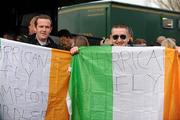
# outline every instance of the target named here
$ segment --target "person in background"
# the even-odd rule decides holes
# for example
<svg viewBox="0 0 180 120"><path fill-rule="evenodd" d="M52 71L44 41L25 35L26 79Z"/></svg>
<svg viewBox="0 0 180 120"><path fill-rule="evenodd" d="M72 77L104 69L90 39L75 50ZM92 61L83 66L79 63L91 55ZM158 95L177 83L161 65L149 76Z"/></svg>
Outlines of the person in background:
<svg viewBox="0 0 180 120"><path fill-rule="evenodd" d="M164 39L161 43L161 47L162 46L169 48L176 49L176 44L172 38L168 38Z"/></svg>
<svg viewBox="0 0 180 120"><path fill-rule="evenodd" d="M155 42L154 46L161 46L162 41L166 39L166 37L164 36L158 36Z"/></svg>
<svg viewBox="0 0 180 120"><path fill-rule="evenodd" d="M39 16L34 16L30 21L28 28L29 34L27 35L32 35L36 33L35 24L35 22L38 17Z"/></svg>
<svg viewBox="0 0 180 120"><path fill-rule="evenodd" d="M78 48L82 46L89 46L89 43L87 37L80 35L75 37L74 46L70 49L70 53L75 54L74 50L75 51L78 53Z"/></svg>
<svg viewBox="0 0 180 120"><path fill-rule="evenodd" d="M112 41L110 40L110 36L107 36L107 37L100 41L100 44L101 46L106 45L112 45Z"/></svg>
<svg viewBox="0 0 180 120"><path fill-rule="evenodd" d="M28 37L36 33L35 29L36 31L35 26L35 22L38 16L33 16L30 21L28 27L28 33L26 34L21 34L23 35L19 36L19 39L18 37L19 41L23 41L22 42L26 41Z"/></svg>
<svg viewBox="0 0 180 120"><path fill-rule="evenodd" d="M132 46L138 46L136 47L140 46L143 47L144 46L148 46L146 44L146 40L142 38L137 38L135 39L133 44L135 44Z"/></svg>
<svg viewBox="0 0 180 120"><path fill-rule="evenodd" d="M27 39L23 41L23 42L32 44L41 46L53 48L57 48L57 44L49 37L52 30L52 21L50 17L50 16L42 14L43 15L38 15L34 22L35 27L34 29L35 33L29 36L28 37Z"/></svg>
<svg viewBox="0 0 180 120"><path fill-rule="evenodd" d="M17 40L17 34L13 31L8 31L3 34L3 38L10 40L18 41Z"/></svg>
<svg viewBox="0 0 180 120"><path fill-rule="evenodd" d="M162 41L161 46L163 46L169 48L175 49L175 50L178 54L180 57L180 47L176 45L176 41L175 43L176 39L172 38L166 38L166 39Z"/></svg>
<svg viewBox="0 0 180 120"><path fill-rule="evenodd" d="M74 42L74 46L80 47L83 46L89 46L89 44L88 39L84 36L78 35L77 37L76 35Z"/></svg>
<svg viewBox="0 0 180 120"><path fill-rule="evenodd" d="M161 43L161 47L162 46L169 48L175 49L175 50L178 54L180 57L180 47L176 45L176 39L172 38L168 38L164 39Z"/></svg>
<svg viewBox="0 0 180 120"><path fill-rule="evenodd" d="M58 47L58 49L63 50L70 51L70 50L74 45L74 41L73 37L70 32L66 29L62 29L59 31L58 32L59 41L57 42L59 42Z"/></svg>

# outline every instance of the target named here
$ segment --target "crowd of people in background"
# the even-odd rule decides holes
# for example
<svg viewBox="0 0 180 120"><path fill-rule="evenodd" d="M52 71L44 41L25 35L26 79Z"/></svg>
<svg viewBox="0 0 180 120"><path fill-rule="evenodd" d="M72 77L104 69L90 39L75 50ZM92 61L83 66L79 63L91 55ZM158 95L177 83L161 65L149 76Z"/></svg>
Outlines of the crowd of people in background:
<svg viewBox="0 0 180 120"><path fill-rule="evenodd" d="M50 17L50 16L42 14L41 15L35 16L30 20L28 27L28 33L26 34L22 34L18 36L13 31L4 33L3 38L16 41L32 44L41 46L46 47L55 48L57 49L70 51L71 48L75 46L79 46L77 47L84 46L89 46L89 44L88 39L84 36L80 35L76 35L71 33L66 29L62 29L59 31L58 32L57 36L52 36L50 35L52 30L52 21Z"/></svg>
<svg viewBox="0 0 180 120"><path fill-rule="evenodd" d="M70 51L73 55L78 49L78 47L85 46L89 46L90 44L87 37L82 35L72 34L69 30L65 29L61 29L55 37L51 37L52 25L52 21L50 17L50 16L42 14L42 15L35 16L30 20L28 28L28 33L26 34L22 34L18 36L13 31L9 31L4 33L3 38L10 39L8 40L13 40L27 43L47 47ZM139 38L133 39L133 30L128 26L121 24L117 25L114 25L111 30L111 34L105 38L100 41L99 45L122 46L129 46L142 47L147 46L147 42L144 38ZM180 53L180 49L176 45L176 40L173 38L169 38L165 36L158 36L153 45L150 46L162 46L175 49Z"/></svg>

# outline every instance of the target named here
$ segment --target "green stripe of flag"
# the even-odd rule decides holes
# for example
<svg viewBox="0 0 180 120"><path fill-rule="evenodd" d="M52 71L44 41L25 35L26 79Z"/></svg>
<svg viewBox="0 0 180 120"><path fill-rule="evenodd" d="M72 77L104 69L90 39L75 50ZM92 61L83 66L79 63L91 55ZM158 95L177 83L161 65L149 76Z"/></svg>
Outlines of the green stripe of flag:
<svg viewBox="0 0 180 120"><path fill-rule="evenodd" d="M100 47L96 46L92 46L85 49L84 48L80 48L80 53L76 55L73 57L71 78L69 90L70 96L72 100L72 120L111 120L112 118L112 113L113 109L112 107L113 97L112 93L113 91L112 78L113 80L112 73L112 47L110 46L106 46ZM97 54L97 50L99 54Z"/></svg>

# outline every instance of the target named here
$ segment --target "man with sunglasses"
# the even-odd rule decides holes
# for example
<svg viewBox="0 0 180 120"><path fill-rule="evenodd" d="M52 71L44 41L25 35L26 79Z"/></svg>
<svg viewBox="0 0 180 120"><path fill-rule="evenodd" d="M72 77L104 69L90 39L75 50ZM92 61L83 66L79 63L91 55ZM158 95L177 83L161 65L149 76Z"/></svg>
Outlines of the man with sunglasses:
<svg viewBox="0 0 180 120"><path fill-rule="evenodd" d="M113 43L110 45L115 46L132 46L133 36L132 28L131 30L128 26L121 24L117 25L114 25L111 30L110 41L109 43ZM71 47L71 51L70 49L71 54L74 54L78 53L78 47L73 47L72 49Z"/></svg>
<svg viewBox="0 0 180 120"><path fill-rule="evenodd" d="M114 25L111 30L110 40L112 41L112 45L115 46L131 46L130 42L131 44L132 42L133 33L132 31L128 26L121 24L117 25Z"/></svg>

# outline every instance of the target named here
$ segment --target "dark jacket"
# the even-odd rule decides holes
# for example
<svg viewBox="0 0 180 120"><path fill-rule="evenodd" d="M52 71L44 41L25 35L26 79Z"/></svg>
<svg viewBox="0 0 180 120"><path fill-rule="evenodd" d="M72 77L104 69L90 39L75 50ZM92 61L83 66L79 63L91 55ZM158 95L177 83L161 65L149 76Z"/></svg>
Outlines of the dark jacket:
<svg viewBox="0 0 180 120"><path fill-rule="evenodd" d="M40 45L40 44L36 38L35 36L37 35L35 34L32 35L27 37L27 39L25 39L21 42L29 43L30 44L42 46L52 48L57 48L57 44L49 37L48 36L47 43L44 45Z"/></svg>

